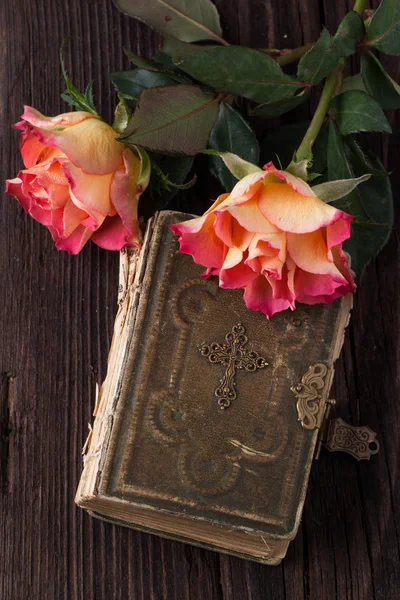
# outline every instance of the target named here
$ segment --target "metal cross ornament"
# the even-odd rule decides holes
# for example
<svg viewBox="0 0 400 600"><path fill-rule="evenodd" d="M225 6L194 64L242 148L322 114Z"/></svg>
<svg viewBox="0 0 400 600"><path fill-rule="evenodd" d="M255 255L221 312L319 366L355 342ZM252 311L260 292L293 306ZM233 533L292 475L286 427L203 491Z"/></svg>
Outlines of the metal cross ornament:
<svg viewBox="0 0 400 600"><path fill-rule="evenodd" d="M245 334L245 327L240 323L232 327L232 329L225 337L226 344L220 344L215 342L209 345L202 345L199 349L201 354L209 359L212 364L223 364L226 368L225 372L215 392L220 408L225 409L229 407L232 401L237 397L236 386L236 374L237 370L245 370L249 372L254 372L267 366L267 361L256 352L247 350L243 347L248 343L248 338Z"/></svg>

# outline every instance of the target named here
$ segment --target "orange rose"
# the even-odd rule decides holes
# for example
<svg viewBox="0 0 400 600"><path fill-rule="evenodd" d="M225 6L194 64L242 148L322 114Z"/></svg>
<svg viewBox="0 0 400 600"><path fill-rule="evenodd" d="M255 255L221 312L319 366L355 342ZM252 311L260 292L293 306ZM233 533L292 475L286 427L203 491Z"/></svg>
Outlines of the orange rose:
<svg viewBox="0 0 400 600"><path fill-rule="evenodd" d="M127 244L138 244L137 213L138 200L144 186L136 186L140 170L140 161L132 151L116 140L117 133L99 117L86 112L72 112L52 117L46 117L31 107L26 107L21 121L14 126L21 131L21 152L26 169L20 171L17 178L7 181L6 192L16 197L25 210L35 219L49 228L58 250L62 249L74 254L78 253L90 238L103 249L119 250Z"/></svg>
<svg viewBox="0 0 400 600"><path fill-rule="evenodd" d="M290 308L294 310L296 301L308 304L328 303L355 290L353 276L342 248L342 242L350 236L351 216L319 200L307 183L287 172L278 170L270 163L264 167L265 171L248 175L238 182L230 194L223 194L202 217L171 226L179 238L181 252L191 254L196 262L207 267L203 277L218 275L221 288L244 288L244 299L248 308L262 311L269 317L275 313Z"/></svg>

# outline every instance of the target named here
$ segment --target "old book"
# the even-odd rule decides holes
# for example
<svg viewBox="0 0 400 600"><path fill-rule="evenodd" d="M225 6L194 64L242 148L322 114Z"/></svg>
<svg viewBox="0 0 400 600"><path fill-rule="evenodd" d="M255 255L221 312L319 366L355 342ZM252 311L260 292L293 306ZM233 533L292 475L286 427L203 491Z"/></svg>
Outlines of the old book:
<svg viewBox="0 0 400 600"><path fill-rule="evenodd" d="M180 213L162 212L150 221L141 255L131 251L121 254L121 277L119 306L109 358L108 374L96 402L94 425L84 450L84 469L75 501L95 516L138 529L269 564L279 564L299 526L309 474L325 413L334 370L333 365L340 352L352 302L351 296L329 305L299 306L295 312L281 312L268 321L262 313L246 310L241 290L220 290L215 279L203 280L200 276L204 270L188 256L178 253L178 244L168 225L190 218Z"/></svg>

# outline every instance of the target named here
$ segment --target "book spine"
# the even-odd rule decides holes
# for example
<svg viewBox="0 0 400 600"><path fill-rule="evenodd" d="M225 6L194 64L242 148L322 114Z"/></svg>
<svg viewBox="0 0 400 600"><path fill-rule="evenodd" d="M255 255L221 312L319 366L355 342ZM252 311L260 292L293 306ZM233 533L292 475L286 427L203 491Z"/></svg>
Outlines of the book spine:
<svg viewBox="0 0 400 600"><path fill-rule="evenodd" d="M124 248L120 254L118 297L118 307L108 359L108 364L106 377L100 389L97 393L93 415L95 419L93 427L89 424L89 433L82 450L84 467L75 498L76 503L80 504L85 500L96 495L101 471L102 457L106 450L113 422L113 416L115 405L118 400L121 376L126 358L130 338L129 334L135 324L135 312L137 308L141 284L144 273L149 245L156 218L155 216L148 224L142 249L130 248Z"/></svg>

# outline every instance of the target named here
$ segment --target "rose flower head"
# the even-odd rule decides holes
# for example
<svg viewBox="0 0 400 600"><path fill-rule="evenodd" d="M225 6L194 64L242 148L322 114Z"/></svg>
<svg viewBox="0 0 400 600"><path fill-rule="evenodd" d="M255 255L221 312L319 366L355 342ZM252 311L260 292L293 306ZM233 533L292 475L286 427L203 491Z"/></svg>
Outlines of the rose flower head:
<svg viewBox="0 0 400 600"><path fill-rule="evenodd" d="M137 186L141 163L132 150L116 140L118 134L99 117L87 112L71 112L48 118L31 107L26 107L21 121L13 126L21 131L20 150L26 168L20 171L17 178L6 181L6 192L16 198L25 210L35 219L48 227L58 249L66 250L72 254L78 253L90 238L100 247L112 250L119 250L127 244L138 244L137 207L140 194L144 190L144 185Z"/></svg>
<svg viewBox="0 0 400 600"><path fill-rule="evenodd" d="M221 195L203 216L170 227L179 237L180 251L192 255L196 263L206 266L204 278L214 275L218 275L220 288L244 288L244 300L248 308L262 311L270 318L274 313L290 308L294 311L296 301L307 304L328 303L355 290L353 276L342 248L342 242L350 237L350 215L320 200L306 182L288 172L276 169L272 163L268 163L263 170L246 176L236 184L231 193Z"/></svg>

